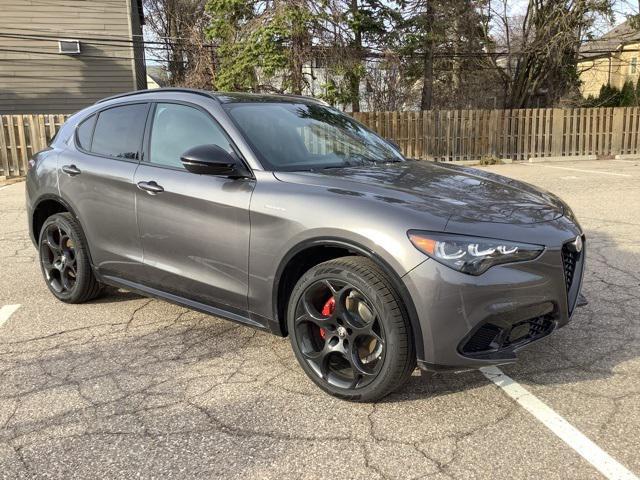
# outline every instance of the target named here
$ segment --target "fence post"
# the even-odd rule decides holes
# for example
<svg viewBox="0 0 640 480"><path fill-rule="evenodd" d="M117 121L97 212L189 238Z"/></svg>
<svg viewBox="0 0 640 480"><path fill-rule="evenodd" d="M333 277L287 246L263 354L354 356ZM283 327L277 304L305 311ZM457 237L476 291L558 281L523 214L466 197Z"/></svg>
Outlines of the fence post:
<svg viewBox="0 0 640 480"><path fill-rule="evenodd" d="M20 144L20 160L18 163L18 171L20 175L26 172L28 157L26 137L25 130L24 115L17 115L18 123L18 137Z"/></svg>
<svg viewBox="0 0 640 480"><path fill-rule="evenodd" d="M618 107L613 109L613 119L611 124L612 128L612 136L611 155L622 153L623 145L623 132L625 107Z"/></svg>
<svg viewBox="0 0 640 480"><path fill-rule="evenodd" d="M40 149L45 149L49 143L47 138L45 126L45 119L44 115L38 115L38 126L40 138Z"/></svg>
<svg viewBox="0 0 640 480"><path fill-rule="evenodd" d="M562 156L563 152L564 123L564 109L554 108L552 111L552 119L551 142L552 147L550 152L551 156Z"/></svg>
<svg viewBox="0 0 640 480"><path fill-rule="evenodd" d="M10 176L7 146L7 143L5 139L4 128L4 117L0 114L0 163L2 167L3 171L3 176L8 177Z"/></svg>
<svg viewBox="0 0 640 480"><path fill-rule="evenodd" d="M489 151L489 155L494 158L498 158L498 150L497 146L498 138L497 132L498 132L498 110L491 110L489 116L489 131L488 135Z"/></svg>
<svg viewBox="0 0 640 480"><path fill-rule="evenodd" d="M14 117L18 117L13 115L7 115L8 129L9 146L11 154L9 164L9 176L19 176L20 174L18 164L19 165L17 144L14 125Z"/></svg>

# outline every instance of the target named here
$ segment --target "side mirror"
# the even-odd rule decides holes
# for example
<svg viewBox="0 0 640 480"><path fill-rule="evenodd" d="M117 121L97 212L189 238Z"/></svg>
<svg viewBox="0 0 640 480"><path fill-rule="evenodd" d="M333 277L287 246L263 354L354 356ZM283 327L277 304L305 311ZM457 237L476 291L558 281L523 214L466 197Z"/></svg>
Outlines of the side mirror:
<svg viewBox="0 0 640 480"><path fill-rule="evenodd" d="M218 145L208 144L193 147L184 152L181 156L181 161L186 170L192 173L207 175L212 175L234 177L244 177L249 175L242 162Z"/></svg>

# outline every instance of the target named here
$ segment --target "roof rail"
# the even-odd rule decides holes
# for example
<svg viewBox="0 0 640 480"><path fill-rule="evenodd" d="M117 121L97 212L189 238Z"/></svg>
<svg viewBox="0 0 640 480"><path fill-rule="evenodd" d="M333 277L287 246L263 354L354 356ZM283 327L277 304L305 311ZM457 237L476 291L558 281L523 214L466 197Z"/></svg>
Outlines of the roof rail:
<svg viewBox="0 0 640 480"><path fill-rule="evenodd" d="M94 104L98 104L112 100L120 98L144 94L160 92L174 92L191 93L200 95L205 96L209 98L215 99L215 96L211 93L203 90L184 88L174 87L166 88L138 90L115 95L107 97L98 101Z"/></svg>
<svg viewBox="0 0 640 480"><path fill-rule="evenodd" d="M298 98L315 101L316 102L328 106L329 104L325 101L321 99L308 95L294 94L290 94L286 93L281 95L296 98Z"/></svg>

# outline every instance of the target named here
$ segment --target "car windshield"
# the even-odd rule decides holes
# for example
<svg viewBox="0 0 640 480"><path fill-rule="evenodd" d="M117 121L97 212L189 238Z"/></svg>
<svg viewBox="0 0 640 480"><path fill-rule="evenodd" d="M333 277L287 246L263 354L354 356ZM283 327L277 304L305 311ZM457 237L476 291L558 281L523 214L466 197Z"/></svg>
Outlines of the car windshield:
<svg viewBox="0 0 640 480"><path fill-rule="evenodd" d="M311 170L403 161L401 153L390 144L346 115L334 109L316 104L294 103L249 103L240 102L224 104L224 107L251 145L265 168L277 171Z"/></svg>

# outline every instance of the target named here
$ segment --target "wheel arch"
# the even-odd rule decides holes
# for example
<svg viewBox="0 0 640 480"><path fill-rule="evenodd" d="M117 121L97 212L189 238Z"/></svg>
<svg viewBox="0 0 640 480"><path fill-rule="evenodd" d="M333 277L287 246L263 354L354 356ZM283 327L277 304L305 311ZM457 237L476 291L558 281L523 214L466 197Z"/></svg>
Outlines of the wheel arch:
<svg viewBox="0 0 640 480"><path fill-rule="evenodd" d="M62 198L56 195L48 194L40 197L35 204L30 221L33 242L37 247L41 228L47 219L53 214L67 212L71 214L78 223L84 237L85 242L87 242L87 252L92 266L93 264L90 249L82 223L78 216L70 205Z"/></svg>
<svg viewBox="0 0 640 480"><path fill-rule="evenodd" d="M354 241L331 237L326 237L306 240L292 247L282 259L276 272L272 292L273 317L281 335L285 336L288 334L286 324L286 307L291 293L298 279L310 268L325 261L350 255L362 256L370 259L383 271L400 297L406 309L410 322L416 354L418 359L424 358L424 346L422 340L422 331L415 306L409 292L401 278L391 266L391 265L373 251Z"/></svg>

